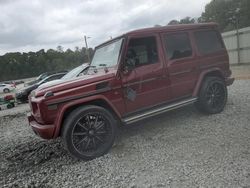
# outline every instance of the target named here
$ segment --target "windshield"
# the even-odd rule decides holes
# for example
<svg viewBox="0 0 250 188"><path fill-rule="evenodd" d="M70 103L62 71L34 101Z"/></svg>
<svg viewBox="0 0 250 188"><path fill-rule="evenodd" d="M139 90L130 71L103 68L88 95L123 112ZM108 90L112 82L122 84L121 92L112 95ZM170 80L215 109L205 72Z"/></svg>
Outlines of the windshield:
<svg viewBox="0 0 250 188"><path fill-rule="evenodd" d="M83 69L83 68L82 64L81 66L79 66L73 69L72 70L62 77L62 79L68 79L76 77Z"/></svg>
<svg viewBox="0 0 250 188"><path fill-rule="evenodd" d="M122 40L124 39L120 39L111 43L99 48L97 48L94 54L91 64L91 66L96 67L106 66L109 67L116 65L118 60L119 54L121 48Z"/></svg>

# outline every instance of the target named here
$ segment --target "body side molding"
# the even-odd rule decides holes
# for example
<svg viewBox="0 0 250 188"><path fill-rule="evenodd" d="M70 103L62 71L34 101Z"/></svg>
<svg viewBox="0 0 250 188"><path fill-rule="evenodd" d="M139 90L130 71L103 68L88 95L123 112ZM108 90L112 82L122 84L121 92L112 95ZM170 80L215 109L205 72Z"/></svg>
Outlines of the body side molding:
<svg viewBox="0 0 250 188"><path fill-rule="evenodd" d="M195 97L191 97L193 98L190 98L183 100L179 102L172 103L167 105L156 108L151 109L141 113L131 116L127 117L123 119L122 120L123 123L128 124L136 122L149 117L159 114L176 109L193 103L197 101L197 98Z"/></svg>

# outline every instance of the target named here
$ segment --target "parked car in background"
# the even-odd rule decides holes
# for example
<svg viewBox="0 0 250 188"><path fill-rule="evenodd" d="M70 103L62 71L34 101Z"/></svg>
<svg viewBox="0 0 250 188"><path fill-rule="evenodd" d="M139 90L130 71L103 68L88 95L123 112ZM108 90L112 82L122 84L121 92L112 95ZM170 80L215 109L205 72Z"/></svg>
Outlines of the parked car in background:
<svg viewBox="0 0 250 188"><path fill-rule="evenodd" d="M23 83L25 82L21 80L17 80L13 81L14 80L10 81L4 81L5 84L9 84L15 86Z"/></svg>
<svg viewBox="0 0 250 188"><path fill-rule="evenodd" d="M61 73L65 73L65 74L69 71L60 71L58 72L46 72L39 75L35 80L25 83L25 87L26 86L32 85L41 81L47 77L54 74Z"/></svg>
<svg viewBox="0 0 250 188"><path fill-rule="evenodd" d="M58 74L54 74L47 77L37 83L34 84L30 86L28 86L20 90L16 93L16 97L17 101L22 102L26 102L28 101L28 97L31 92L32 91L40 86L40 85L45 83L48 82L58 79L62 78L66 73L56 73Z"/></svg>
<svg viewBox="0 0 250 188"><path fill-rule="evenodd" d="M38 88L42 88L58 84L62 83L67 80L75 78L79 76L84 75L84 74L87 70L89 66L89 65L90 64L87 63L83 64L73 69L66 74L60 79L54 80L40 85Z"/></svg>
<svg viewBox="0 0 250 188"><path fill-rule="evenodd" d="M8 93L14 90L15 88L15 86L14 85L2 83L1 85L0 83L0 93Z"/></svg>
<svg viewBox="0 0 250 188"><path fill-rule="evenodd" d="M0 97L0 110L7 109L9 109L15 107L15 99L13 95L7 95L3 97Z"/></svg>

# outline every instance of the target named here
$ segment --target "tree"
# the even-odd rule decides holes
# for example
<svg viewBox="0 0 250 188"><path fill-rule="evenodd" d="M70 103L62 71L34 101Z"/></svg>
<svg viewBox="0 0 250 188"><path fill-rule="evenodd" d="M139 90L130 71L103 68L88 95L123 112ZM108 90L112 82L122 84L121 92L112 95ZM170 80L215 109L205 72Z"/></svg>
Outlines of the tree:
<svg viewBox="0 0 250 188"><path fill-rule="evenodd" d="M187 17L184 18L179 21L180 24L186 24L195 23L195 19L187 16Z"/></svg>
<svg viewBox="0 0 250 188"><path fill-rule="evenodd" d="M172 20L166 25L170 25L183 24L189 24L196 23L198 19L193 18L186 16L188 17L183 18L178 21L179 20Z"/></svg>
<svg viewBox="0 0 250 188"><path fill-rule="evenodd" d="M44 72L54 71L69 70L84 63L88 61L86 48L84 48L73 51L71 49L67 49L64 53L62 46L56 49L58 50L50 49L46 51L43 49L36 52L20 53L7 53L0 57L0 81L18 79L32 77L36 76ZM93 54L93 49L89 47L90 58Z"/></svg>
<svg viewBox="0 0 250 188"><path fill-rule="evenodd" d="M179 21L177 20L172 20L166 25L174 25L179 24Z"/></svg>
<svg viewBox="0 0 250 188"><path fill-rule="evenodd" d="M220 25L219 26L222 31L226 31L230 30L235 29L236 25L236 22L238 22L239 28L250 26L250 21L249 23L250 17L250 10L249 12L250 6L250 1L248 0L213 0L205 6L205 12L202 13L200 20L203 22L216 22Z"/></svg>
<svg viewBox="0 0 250 188"><path fill-rule="evenodd" d="M59 45L58 47L57 45L57 51L61 53L63 52L63 47Z"/></svg>

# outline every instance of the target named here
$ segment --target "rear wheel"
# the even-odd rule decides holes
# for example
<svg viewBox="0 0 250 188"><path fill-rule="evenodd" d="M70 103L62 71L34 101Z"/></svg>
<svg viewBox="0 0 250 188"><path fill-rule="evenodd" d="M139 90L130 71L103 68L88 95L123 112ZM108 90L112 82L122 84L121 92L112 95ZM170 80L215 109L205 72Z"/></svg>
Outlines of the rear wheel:
<svg viewBox="0 0 250 188"><path fill-rule="evenodd" d="M217 77L207 77L203 83L200 90L197 103L196 102L196 107L202 112L209 114L211 114L220 113L224 108L227 101L227 88L224 81L221 78Z"/></svg>
<svg viewBox="0 0 250 188"><path fill-rule="evenodd" d="M101 107L95 106L87 106L78 108L70 113L66 119L64 125L63 124L62 137L65 145L70 154L77 158L85 160L90 160L103 155L107 153L113 145L116 133L116 122L112 114L107 110Z"/></svg>

